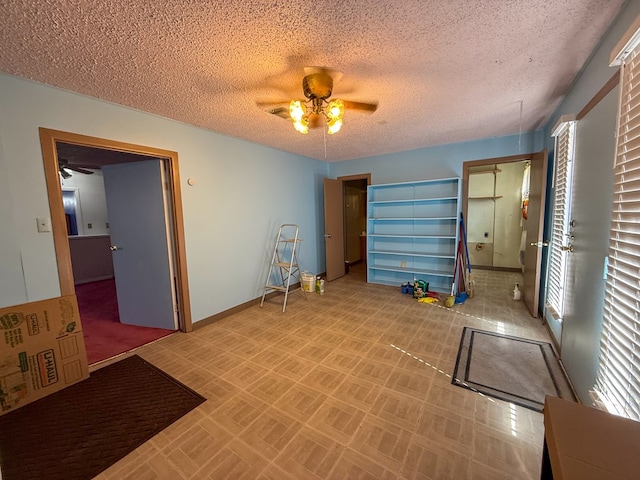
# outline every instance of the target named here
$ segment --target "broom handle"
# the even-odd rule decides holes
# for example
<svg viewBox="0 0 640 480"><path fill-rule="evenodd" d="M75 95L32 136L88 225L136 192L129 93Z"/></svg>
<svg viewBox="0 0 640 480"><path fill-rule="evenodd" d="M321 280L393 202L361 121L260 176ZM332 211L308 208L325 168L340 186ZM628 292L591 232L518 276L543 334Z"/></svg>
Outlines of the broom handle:
<svg viewBox="0 0 640 480"><path fill-rule="evenodd" d="M466 253L467 264L469 273L471 273L470 258L469 258L467 242L467 238L465 225L462 211L460 214L461 220L461 226L463 235L465 251Z"/></svg>
<svg viewBox="0 0 640 480"><path fill-rule="evenodd" d="M458 248L456 253L456 257L454 271L454 279L451 290L451 296L454 296L456 291L457 281L458 283L459 264L459 260L458 256L459 254L460 248Z"/></svg>

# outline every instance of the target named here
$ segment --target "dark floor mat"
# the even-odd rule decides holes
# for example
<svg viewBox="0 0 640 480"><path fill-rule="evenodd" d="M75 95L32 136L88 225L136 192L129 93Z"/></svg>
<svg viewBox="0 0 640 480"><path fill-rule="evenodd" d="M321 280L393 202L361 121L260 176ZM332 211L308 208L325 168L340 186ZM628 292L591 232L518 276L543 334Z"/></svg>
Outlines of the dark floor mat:
<svg viewBox="0 0 640 480"><path fill-rule="evenodd" d="M134 355L91 373L90 378L12 412L0 417L0 461L3 480L47 479L82 480L91 479L203 402L203 397L138 356Z"/></svg>
<svg viewBox="0 0 640 480"><path fill-rule="evenodd" d="M537 411L542 412L545 396L548 395L575 400L571 387L553 350L552 346L548 343L465 327L462 335L452 381L453 384Z"/></svg>

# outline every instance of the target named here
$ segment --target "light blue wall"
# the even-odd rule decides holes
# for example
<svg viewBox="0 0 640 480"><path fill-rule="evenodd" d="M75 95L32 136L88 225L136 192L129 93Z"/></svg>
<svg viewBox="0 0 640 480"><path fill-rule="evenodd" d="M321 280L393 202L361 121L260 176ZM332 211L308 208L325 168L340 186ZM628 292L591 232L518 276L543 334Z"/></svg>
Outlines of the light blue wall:
<svg viewBox="0 0 640 480"><path fill-rule="evenodd" d="M329 171L326 163L272 149L145 113L7 75L0 75L0 198L2 205L2 249L0 281L3 290L0 307L58 296L60 292L52 234L36 232L36 217L48 217L49 213L38 127L43 127L175 151L179 156L188 273L193 321L197 321L252 299L261 295L278 227L281 223L298 223L304 240L300 260L302 267L316 273L324 266L319 220L322 216L322 179ZM187 186L188 177L196 180L195 187Z"/></svg>
<svg viewBox="0 0 640 480"><path fill-rule="evenodd" d="M0 224L1 228L0 239L0 306L9 305L13 302L26 299L26 285L25 285L18 237L14 229L5 227L16 225L14 201L9 189L11 184L1 136L0 137ZM0 115L0 133L5 129Z"/></svg>
<svg viewBox="0 0 640 480"><path fill-rule="evenodd" d="M598 208L611 203L612 181L611 166L614 152L602 152L602 147L607 144L607 151L611 150L615 124L614 114L609 97L606 109L602 112L597 111L600 105L586 117L585 121L600 121L601 129L588 125L589 139L577 139L579 146L584 143L585 147L576 151L575 167L577 171L575 177L574 215L582 216L576 227L576 248L589 253L582 257L585 261L569 268L570 284L581 286L569 293L566 301L567 315L563 326L551 319L549 325L560 346L563 363L580 398L585 403L591 403L588 394L594 383L597 369L603 306L603 282L601 277L603 257L607 254L607 242L601 241L610 228L610 208ZM640 13L640 0L634 0L626 3L618 17L606 34L550 121L544 128L546 144L552 154L554 147L550 132L560 116L567 114L578 114L614 74L616 69L609 67L610 54L620 39ZM580 276L587 276L592 280L580 282ZM595 203L589 208L590 201ZM593 229L591 235L587 229Z"/></svg>
<svg viewBox="0 0 640 480"><path fill-rule="evenodd" d="M543 138L542 131L502 137L497 137L461 143L436 146L393 154L370 157L358 160L331 163L329 167L330 176L335 177L371 172L373 184L393 183L407 181L440 178L458 177L462 175L462 165L465 161L469 161L514 155L539 151L543 148Z"/></svg>

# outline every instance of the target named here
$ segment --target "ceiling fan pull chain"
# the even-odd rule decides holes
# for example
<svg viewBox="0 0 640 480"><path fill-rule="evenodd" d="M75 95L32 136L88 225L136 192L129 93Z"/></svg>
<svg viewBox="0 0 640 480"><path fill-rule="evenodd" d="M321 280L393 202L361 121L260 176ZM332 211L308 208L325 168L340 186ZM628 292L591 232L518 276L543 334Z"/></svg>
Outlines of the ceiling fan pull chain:
<svg viewBox="0 0 640 480"><path fill-rule="evenodd" d="M323 133L324 151L324 155L325 159L327 158L327 154L326 137L326 130L327 129L323 128ZM326 118L325 120L325 125L326 123Z"/></svg>
<svg viewBox="0 0 640 480"><path fill-rule="evenodd" d="M520 121L519 130L518 147L519 147L518 151L521 151L521 142L522 128L522 124L523 104L523 100L520 100L520 116L519 123Z"/></svg>

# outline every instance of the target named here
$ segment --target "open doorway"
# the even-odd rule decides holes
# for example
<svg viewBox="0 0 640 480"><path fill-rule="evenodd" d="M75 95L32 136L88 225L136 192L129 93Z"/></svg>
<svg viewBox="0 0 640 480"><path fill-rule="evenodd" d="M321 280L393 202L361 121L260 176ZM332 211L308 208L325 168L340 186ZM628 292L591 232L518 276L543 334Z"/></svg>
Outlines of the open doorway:
<svg viewBox="0 0 640 480"><path fill-rule="evenodd" d="M104 337L86 342L90 363L94 363L105 355L122 353L138 346L130 341L143 344L177 329L190 332L191 326L186 271L178 170L177 153L63 132L40 129L59 275L62 295L76 294L80 308L82 324L95 335L108 335L122 352L105 347L109 341ZM126 284L126 290L119 289L118 280L146 271L157 272L156 260L140 259L131 240L127 240L127 249L113 243L114 224L106 206L98 206L100 191L88 191L86 180L90 178L95 186L101 183L103 173L114 168L117 172L110 175L126 194L149 190L140 186L144 183L154 183L161 196L160 205L146 197L132 200L125 198L124 202L143 204L144 217L150 208L157 211L166 222L167 233L159 242L165 244L169 253L165 255L170 266L169 273L163 274L165 295L160 289L153 287L152 297L134 286L133 299L127 297L132 283ZM116 315L131 318L150 308L163 296L172 298L171 315L175 320L169 325L158 325L165 331L154 331L156 326L133 321L117 322L121 332L112 324L107 331L103 331L105 324L88 326L92 316ZM83 184L89 201L82 201L81 188L76 187L76 232L89 235L74 235L69 219L74 217L64 210L63 196L64 182L70 183L75 176L78 183ZM135 257L138 265L135 269L118 273L116 257L124 252ZM143 250L156 250L141 236L138 241ZM146 181L149 169L158 171L157 178ZM97 343L102 353L91 353L91 343ZM106 192L119 189L103 186L103 199ZM136 174L137 165L143 165L143 174ZM129 265L137 263L129 259L119 261ZM134 213L127 206L124 217ZM130 225L119 230L133 230ZM150 281L138 281L143 286Z"/></svg>
<svg viewBox="0 0 640 480"><path fill-rule="evenodd" d="M346 273L360 276L366 275L366 228L367 188L368 182L366 178L343 181L344 222L345 236L344 234L345 250L345 269Z"/></svg>
<svg viewBox="0 0 640 480"><path fill-rule="evenodd" d="M469 168L469 177L467 185L468 201L466 230L470 263L473 268L521 271L523 264L523 250L524 217L523 203L528 189L527 173L530 163L526 160L504 163L475 166Z"/></svg>
<svg viewBox="0 0 640 480"><path fill-rule="evenodd" d="M462 211L467 224L488 222L481 218L481 213L476 212L472 218L472 203L479 199L471 199L469 187L471 175L494 175L494 169L508 169L510 164L516 164L513 170L518 170L523 166L529 165L527 172L527 178L528 192L524 203L521 186L520 191L522 205L517 213L522 219L522 226L513 231L518 234L513 236L519 239L519 267L522 271L522 297L533 318L539 316L540 281L542 260L542 249L548 245L543 241L547 170L547 151L474 161L463 162L463 170ZM488 188L480 193L473 192L479 197L488 197L479 200L495 202L500 195L491 189L491 177L489 177ZM484 237L485 232L491 232L485 228L482 232L481 242L490 236ZM491 173L472 173L472 171L482 171L482 167ZM493 254L490 260L493 264ZM524 178L521 185L525 184Z"/></svg>

